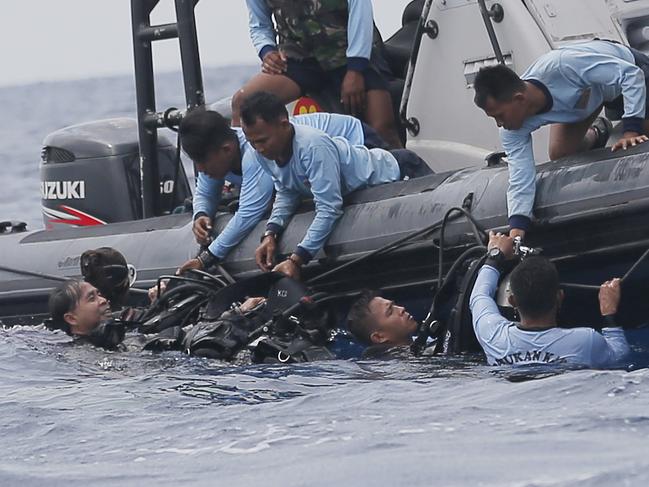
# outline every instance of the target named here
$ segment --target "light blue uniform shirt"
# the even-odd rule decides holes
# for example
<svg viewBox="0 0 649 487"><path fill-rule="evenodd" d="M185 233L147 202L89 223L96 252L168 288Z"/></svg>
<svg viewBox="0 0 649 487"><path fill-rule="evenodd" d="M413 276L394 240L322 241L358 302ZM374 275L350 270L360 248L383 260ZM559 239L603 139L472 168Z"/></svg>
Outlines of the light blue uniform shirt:
<svg viewBox="0 0 649 487"><path fill-rule="evenodd" d="M346 53L351 69L363 70L369 62L373 43L373 10L371 0L348 0L349 13L348 18L348 45ZM277 49L276 34L272 19L272 11L265 0L246 0L249 12L249 27L251 39L258 54L262 60L268 49Z"/></svg>
<svg viewBox="0 0 649 487"><path fill-rule="evenodd" d="M209 246L209 251L221 260L248 235L261 219L269 206L273 191L273 183L270 175L263 171L254 155L254 151L240 128L234 128L238 138L242 157L242 176L231 172L224 178L240 188L239 209L220 234ZM325 113L316 113L297 116L291 119L292 123L311 126L320 129L333 136L342 136L355 145L364 145L364 134L362 124L357 118L345 115ZM200 212L213 217L219 204L224 183L224 179L214 179L199 171L193 203L194 219Z"/></svg>
<svg viewBox="0 0 649 487"><path fill-rule="evenodd" d="M518 328L515 323L508 320L501 315L494 298L498 283L499 271L490 266L486 265L480 270L470 298L470 306L475 334L485 353L489 365L542 364L564 364L580 365L593 368L603 368L617 365L631 351L622 328L603 328L602 334L590 328L582 327L570 329L552 328L542 331L528 331Z"/></svg>
<svg viewBox="0 0 649 487"><path fill-rule="evenodd" d="M315 205L315 217L304 238L300 243L296 252L306 261L315 256L325 243L342 212L343 196L358 189L398 180L400 179L400 168L395 158L390 152L380 149L369 149L361 145L353 145L347 140L341 137L330 137L322 131L311 127L294 125L293 155L289 162L281 167L257 153L258 163L272 176L277 193L270 219L268 221L268 229L279 232L284 228L304 197L313 198Z"/></svg>
<svg viewBox="0 0 649 487"><path fill-rule="evenodd" d="M509 216L524 217L522 223L520 218L512 219L521 225L517 228L526 227L532 216L536 186L534 159L531 134L542 126L554 123L573 123L582 121L595 112L605 102L610 102L622 94L624 102L623 121L627 130L642 131L642 122L645 116L646 91L644 75L641 69L635 65L634 56L628 48L622 45L604 41L593 41L585 43L563 47L543 55L525 71L521 78L528 81L541 82L551 96L552 104L549 110L526 119L522 127L517 130L500 129L502 146L509 159L509 187L507 198Z"/></svg>

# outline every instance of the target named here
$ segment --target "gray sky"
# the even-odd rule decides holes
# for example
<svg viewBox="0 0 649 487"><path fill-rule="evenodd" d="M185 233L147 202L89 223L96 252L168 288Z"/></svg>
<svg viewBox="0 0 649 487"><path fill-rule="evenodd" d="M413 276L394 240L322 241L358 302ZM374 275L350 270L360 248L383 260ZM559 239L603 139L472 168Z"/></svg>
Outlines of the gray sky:
<svg viewBox="0 0 649 487"><path fill-rule="evenodd" d="M0 86L54 80L76 79L132 72L132 50L129 0L13 0L3 2L0 38ZM254 64L258 61L248 36L246 0L201 0L196 8L201 58L203 66L218 66L232 64ZM410 0L373 0L376 24L386 38L400 26L402 9ZM154 59L158 70L174 70L180 68L177 40L169 40L155 43ZM173 22L173 0L162 0L154 12L154 23Z"/></svg>

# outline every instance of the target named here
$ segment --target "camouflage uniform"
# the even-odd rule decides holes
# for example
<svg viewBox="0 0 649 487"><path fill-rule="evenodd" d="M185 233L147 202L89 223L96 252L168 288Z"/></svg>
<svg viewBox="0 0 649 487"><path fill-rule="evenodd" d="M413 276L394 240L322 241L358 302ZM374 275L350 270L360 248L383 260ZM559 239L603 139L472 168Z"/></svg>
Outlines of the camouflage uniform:
<svg viewBox="0 0 649 487"><path fill-rule="evenodd" d="M279 48L288 58L300 61L309 58L314 58L325 71L336 69L345 66L347 62L346 54L348 43L348 19L349 15L348 0L264 0L271 9L277 26L276 30L279 37Z"/></svg>

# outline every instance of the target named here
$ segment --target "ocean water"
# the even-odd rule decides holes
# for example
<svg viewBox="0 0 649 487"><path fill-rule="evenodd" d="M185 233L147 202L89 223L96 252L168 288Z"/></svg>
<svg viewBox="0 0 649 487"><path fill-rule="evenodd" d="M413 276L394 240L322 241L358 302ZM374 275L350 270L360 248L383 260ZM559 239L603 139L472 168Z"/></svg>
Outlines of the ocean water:
<svg viewBox="0 0 649 487"><path fill-rule="evenodd" d="M301 365L259 366L232 365L170 353L155 355L138 351L108 352L88 346L72 346L67 336L37 327L0 328L0 486L172 485L385 486L389 485L534 487L575 486L649 486L649 371L645 363L648 351L640 348L635 367L614 371L512 370L488 367L481 356L378 361L342 360ZM134 115L133 79L129 76L73 82L49 83L0 89L0 104L8 113L0 129L0 161L4 190L0 194L0 219L23 219L33 228L41 227L38 164L41 141L48 133L66 125L103 118ZM231 94L255 68L205 70L206 91L209 102ZM183 106L180 76L174 73L158 77L158 107Z"/></svg>

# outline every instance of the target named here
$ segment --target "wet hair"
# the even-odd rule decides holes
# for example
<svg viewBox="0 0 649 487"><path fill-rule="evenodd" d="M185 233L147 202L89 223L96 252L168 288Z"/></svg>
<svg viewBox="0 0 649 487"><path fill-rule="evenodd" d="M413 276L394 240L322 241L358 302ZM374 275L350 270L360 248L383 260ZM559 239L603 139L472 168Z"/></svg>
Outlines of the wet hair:
<svg viewBox="0 0 649 487"><path fill-rule="evenodd" d="M100 248L86 251L81 255L80 262L81 273L84 277L85 281L97 288L100 294L110 301L111 306L118 306L124 303L130 287L129 278L129 271L127 262L124 256L118 251L110 247L100 247Z"/></svg>
<svg viewBox="0 0 649 487"><path fill-rule="evenodd" d="M524 81L511 69L503 65L499 65L484 67L480 69L474 81L474 91L475 89L474 103L479 107L484 109L486 105L488 96L499 102L506 102L511 100L515 93L524 91L525 87Z"/></svg>
<svg viewBox="0 0 649 487"><path fill-rule="evenodd" d="M231 128L228 120L216 111L206 110L200 108L192 111L185 115L180 124L179 131L182 149L195 163L202 163L207 157L210 151L219 149L225 142L237 140L236 132Z"/></svg>
<svg viewBox="0 0 649 487"><path fill-rule="evenodd" d="M82 296L82 281L75 279L71 279L63 283L52 291L49 297L48 305L50 316L48 327L61 330L70 335L70 328L64 317L66 313L70 312L78 306Z"/></svg>
<svg viewBox="0 0 649 487"><path fill-rule="evenodd" d="M254 125L257 119L260 118L266 122L274 122L284 118L288 118L288 113L285 105L276 95L266 92L261 91L253 94L245 99L241 106L241 119L245 125Z"/></svg>
<svg viewBox="0 0 649 487"><path fill-rule="evenodd" d="M353 303L347 316L347 328L357 340L366 345L372 345L371 335L376 330L376 324L372 318L369 306L372 300L380 295L372 290L363 290L359 298Z"/></svg>
<svg viewBox="0 0 649 487"><path fill-rule="evenodd" d="M522 316L532 318L541 318L553 310L556 305L559 288L559 276L555 265L546 258L537 256L527 258L517 266L511 274L510 282L512 293L516 300L518 309Z"/></svg>

